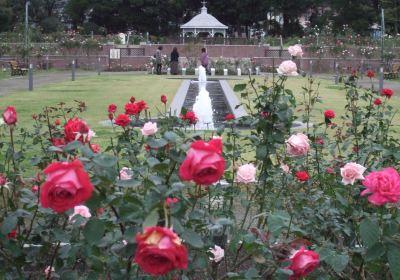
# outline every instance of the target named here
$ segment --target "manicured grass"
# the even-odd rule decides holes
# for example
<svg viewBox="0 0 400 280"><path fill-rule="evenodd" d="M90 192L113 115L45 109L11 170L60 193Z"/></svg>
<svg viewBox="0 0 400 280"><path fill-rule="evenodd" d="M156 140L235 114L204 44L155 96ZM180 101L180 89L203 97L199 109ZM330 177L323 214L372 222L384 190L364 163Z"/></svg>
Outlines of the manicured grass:
<svg viewBox="0 0 400 280"><path fill-rule="evenodd" d="M346 100L345 96L346 92L344 84L335 85L333 81L316 77L313 86L316 90L319 83L319 95L323 103L317 103L312 114L311 123L319 123L324 121L323 112L327 109L335 110L336 117L333 121L342 124L340 118L344 116ZM302 88L308 85L308 79L304 77L289 77L285 85L287 88L292 90L296 98L298 105L303 99ZM394 96L387 102L396 110L400 107L400 99L398 96ZM394 128L396 131L400 131L400 111L393 119ZM231 81L229 82L232 87L237 83L243 83L243 81ZM264 78L257 78L257 83L264 84ZM301 111L294 112L299 117L304 113ZM267 80L267 84L271 83L271 79ZM303 109L299 105L299 109Z"/></svg>
<svg viewBox="0 0 400 280"><path fill-rule="evenodd" d="M157 108L164 112L164 106L160 101L160 95L165 94L168 98L168 106L180 85L181 80L173 79L167 79L166 76L160 76L123 74L119 75L103 73L101 76L94 76L79 78L75 82L69 81L40 87L31 92L26 91L14 93L1 99L2 106L9 105L15 105L19 116L19 125L28 126L32 123L31 115L42 111L45 106L52 106L63 101L68 106L74 104L74 100L84 101L87 106L87 111L82 113L82 117L86 120L93 130L98 133L104 129L109 130L109 128L103 126L98 122L108 119L107 114L107 109L109 104L114 103L118 106L118 113L124 113L124 104L128 102L132 95L138 100L144 100L149 104L151 115L153 116L157 115Z"/></svg>
<svg viewBox="0 0 400 280"><path fill-rule="evenodd" d="M128 102L130 97L134 96L137 100L143 100L147 102L150 108L151 116L156 116L159 110L164 112L164 107L160 100L160 95L165 94L168 99L168 106L183 80L177 79L170 79L166 76L162 76L126 73L116 74L104 73L100 76L79 77L75 82L70 81L39 87L32 92L25 91L12 94L1 98L1 107L8 105L14 105L17 109L19 117L19 126L29 127L32 123L31 115L42 111L45 106L52 106L63 101L69 105L73 105L75 99L86 102L88 110L81 115L98 135L102 143L103 138L108 138L112 131L110 127L103 126L100 122L107 119L107 108L110 103L115 103L118 107L118 113L123 113L124 104ZM323 122L323 110L332 108L337 114L336 122L341 123L340 117L344 114L345 96L345 91L342 85L337 86L331 81L316 78L315 84L320 83L319 90L323 103L318 103L314 112L311 122L318 123ZM290 77L285 85L293 91L299 104L302 98L302 87L307 84L307 78L299 77ZM400 97L392 97L390 104L395 108L400 108ZM246 83L247 79L244 76L242 80L229 80L232 87L238 83ZM400 114L393 119L397 131L400 125ZM263 78L258 77L257 81L262 84ZM299 117L303 112L295 112Z"/></svg>
<svg viewBox="0 0 400 280"><path fill-rule="evenodd" d="M8 71L3 71L1 68L0 71L0 80L11 78L10 72Z"/></svg>

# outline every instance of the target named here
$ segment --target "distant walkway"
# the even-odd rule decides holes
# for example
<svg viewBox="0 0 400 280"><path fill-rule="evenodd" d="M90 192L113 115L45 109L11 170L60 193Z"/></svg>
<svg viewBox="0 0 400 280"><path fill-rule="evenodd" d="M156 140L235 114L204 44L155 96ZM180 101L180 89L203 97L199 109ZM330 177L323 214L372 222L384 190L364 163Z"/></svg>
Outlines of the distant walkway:
<svg viewBox="0 0 400 280"><path fill-rule="evenodd" d="M15 76L8 79L0 80L0 96L4 96L18 91L28 91L28 75L24 76ZM49 84L57 83L66 81L71 80L71 71L64 71L62 72L41 72L37 74L34 74L34 88ZM80 78L78 77L95 75L95 72L82 72L80 71L76 73L76 79Z"/></svg>

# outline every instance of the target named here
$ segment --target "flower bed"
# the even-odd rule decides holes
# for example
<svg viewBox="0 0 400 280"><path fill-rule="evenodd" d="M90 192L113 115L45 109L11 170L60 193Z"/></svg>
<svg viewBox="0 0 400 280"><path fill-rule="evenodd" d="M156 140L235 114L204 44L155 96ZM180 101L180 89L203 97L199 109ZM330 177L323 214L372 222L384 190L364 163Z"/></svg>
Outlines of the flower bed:
<svg viewBox="0 0 400 280"><path fill-rule="evenodd" d="M279 66L280 76L274 76L272 85L257 85L254 80L234 86L247 103L249 115L240 119L232 115L226 116L224 126L215 131L194 131L196 116L190 111L179 117L171 116L166 108L167 98L161 95L157 123L151 122L146 102L132 98L125 104L110 104L105 113L112 122L113 136L105 147L97 146L91 126L78 117L86 105L81 101L76 108L63 104L44 108L43 112L33 115L35 122L31 129L18 129L18 106L5 108L1 130L1 225L0 234L2 273L7 278L90 279L164 279L300 279L306 276L313 280L325 275L328 279L399 278L399 216L398 203L400 199L399 138L390 131L394 112L391 106L392 90L361 89L356 87L357 77L348 81L345 92L347 102L344 116L338 116L327 105L319 123L309 124L315 104L321 102L317 85L311 78L301 91L304 98L296 100L291 91L285 88L285 81L297 71L291 62ZM300 131L293 131L294 110L302 112L306 128ZM243 123L250 124L251 130L245 131L235 128ZM136 128L137 123L145 123L141 128Z"/></svg>

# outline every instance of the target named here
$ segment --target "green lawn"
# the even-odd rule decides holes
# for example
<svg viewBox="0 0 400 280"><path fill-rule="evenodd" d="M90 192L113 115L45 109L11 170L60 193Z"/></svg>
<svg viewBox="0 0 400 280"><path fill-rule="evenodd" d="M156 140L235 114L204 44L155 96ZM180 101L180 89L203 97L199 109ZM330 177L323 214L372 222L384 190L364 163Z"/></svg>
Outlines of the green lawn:
<svg viewBox="0 0 400 280"><path fill-rule="evenodd" d="M335 85L333 80L329 80L315 77L314 88L316 89L319 82L319 95L322 99L322 103L317 103L312 114L311 122L315 123L324 122L323 113L327 108L335 111L336 115L334 122L341 123L340 119L344 114L344 108L346 100L345 97L346 90L343 84ZM307 78L301 77L289 77L286 83L286 87L292 90L299 104L303 98L302 92L302 88L308 84ZM397 96L393 96L388 103L394 107L394 110L400 108L400 98ZM393 121L396 131L400 131L400 113L394 117ZM231 81L229 82L232 87L237 83L243 83L243 81ZM257 82L263 85L264 80L258 77ZM296 112L296 115L300 117L304 113L300 112Z"/></svg>
<svg viewBox="0 0 400 280"><path fill-rule="evenodd" d="M10 72L8 71L3 71L1 68L0 71L0 80L11 78Z"/></svg>
<svg viewBox="0 0 400 280"><path fill-rule="evenodd" d="M41 112L42 108L49 105L54 105L60 102L64 102L70 105L74 104L74 100L84 101L89 109L81 115L88 123L93 130L100 136L102 130L110 130L99 124L100 121L108 119L107 107L111 103L115 103L118 107L118 112L123 113L124 104L128 102L132 95L138 100L144 99L149 105L152 116L157 115L157 108L163 111L164 109L163 105L160 101L160 95L165 94L168 98L168 104L169 104L180 85L181 80L173 79L167 79L166 76L136 75L108 75L106 73L100 76L95 76L80 78L73 82L71 81L48 85L37 88L32 92L25 91L12 94L1 98L2 106L9 105L15 105L19 116L19 125L28 126L32 123L31 114Z"/></svg>
<svg viewBox="0 0 400 280"><path fill-rule="evenodd" d="M170 79L166 76L162 76L125 73L123 74L110 74L104 73L100 76L80 77L74 82L70 81L39 87L32 92L25 91L14 93L5 97L1 97L1 106L14 105L17 109L19 117L19 125L26 127L31 125L32 121L31 116L34 113L39 113L45 105L54 105L60 102L64 102L68 104L73 104L75 99L84 101L89 109L81 115L96 133L101 138L109 134L111 131L109 127L105 127L98 122L107 119L107 107L110 103L114 103L119 107L118 112L122 113L124 105L132 95L138 100L143 99L149 104L151 115L156 117L157 113L157 108L163 111L163 105L160 101L160 95L165 94L168 98L168 105L172 100L174 95L181 84L182 80L178 79ZM317 105L317 109L311 122L317 123L323 121L322 112L326 109L331 109L335 111L337 115L337 122L339 122L339 117L343 114L345 101L344 96L345 92L342 86L335 86L332 81L316 79L320 84L320 93L323 103ZM307 84L307 79L302 77L288 78L286 86L294 91L299 103L301 96L301 87ZM389 102L396 108L400 108L400 98L394 96ZM247 82L246 78L243 80L230 80L229 83L233 86L237 83ZM400 114L394 118L394 122L398 127L400 124ZM296 114L301 115L301 111ZM260 77L259 82L263 81Z"/></svg>

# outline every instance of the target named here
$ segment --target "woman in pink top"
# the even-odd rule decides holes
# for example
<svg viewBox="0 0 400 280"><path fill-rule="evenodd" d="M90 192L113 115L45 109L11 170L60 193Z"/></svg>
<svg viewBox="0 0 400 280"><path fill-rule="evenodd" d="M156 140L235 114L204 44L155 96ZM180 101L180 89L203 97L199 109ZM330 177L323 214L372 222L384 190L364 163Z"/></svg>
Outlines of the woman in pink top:
<svg viewBox="0 0 400 280"><path fill-rule="evenodd" d="M207 72L208 62L208 55L205 48L202 48L201 52L202 51L200 58L201 65L206 69Z"/></svg>

